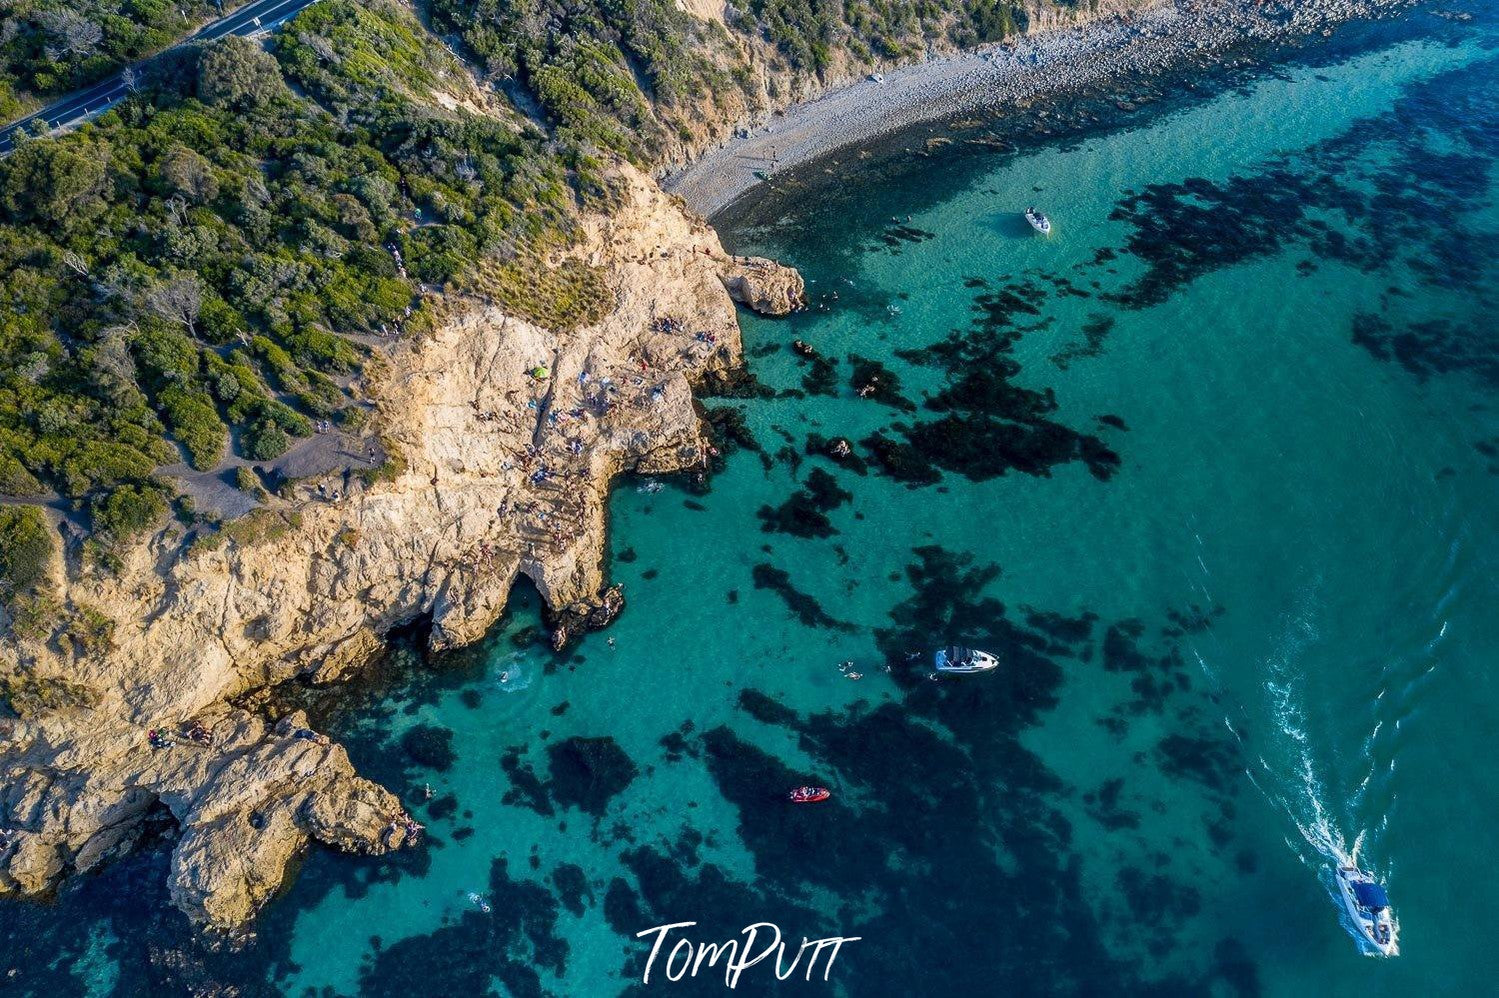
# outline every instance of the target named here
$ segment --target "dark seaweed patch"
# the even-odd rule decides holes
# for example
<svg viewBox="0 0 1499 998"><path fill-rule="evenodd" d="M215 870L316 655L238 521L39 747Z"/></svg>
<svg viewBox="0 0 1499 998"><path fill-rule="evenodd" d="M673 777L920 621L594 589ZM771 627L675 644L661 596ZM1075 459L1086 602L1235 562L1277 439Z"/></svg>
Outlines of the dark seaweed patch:
<svg viewBox="0 0 1499 998"><path fill-rule="evenodd" d="M1204 608L1196 604L1192 604L1184 609L1168 608L1166 615L1172 626L1162 629L1162 634L1168 637L1178 637L1190 634L1200 634L1211 628L1214 620L1224 614L1224 608L1216 605L1210 608Z"/></svg>
<svg viewBox="0 0 1499 998"><path fill-rule="evenodd" d="M801 454L789 443L779 448L775 455L776 460L785 465L792 476L797 474L803 459Z"/></svg>
<svg viewBox="0 0 1499 998"><path fill-rule="evenodd" d="M688 757L695 757L699 754L695 742L691 741L687 737L691 729L691 723L687 722L682 729L668 733L660 738L658 742L664 750L665 759L669 762L679 762Z"/></svg>
<svg viewBox="0 0 1499 998"><path fill-rule="evenodd" d="M906 244L918 244L935 238L935 233L920 229L907 224L893 223L878 234L879 243L889 252L898 253Z"/></svg>
<svg viewBox="0 0 1499 998"><path fill-rule="evenodd" d="M1125 780L1121 777L1105 780L1098 789L1085 795L1084 801L1090 816L1106 829L1113 831L1138 828L1141 820L1138 813L1122 809L1119 804Z"/></svg>
<svg viewBox="0 0 1499 998"><path fill-rule="evenodd" d="M975 566L972 554L949 552L935 545L915 549L916 560L905 569L913 594L890 611L892 627L878 630L875 636L898 684L906 690L908 703L918 710L966 712L972 710L985 712L991 729L1013 730L1034 723L1040 711L1054 707L1063 676L1061 667L1048 653L1058 637L1036 633L1009 620L1005 605L985 592L1001 573L997 565ZM949 644L961 644L985 649L1001 657L1006 666L984 678L995 681L980 683L928 683L933 649ZM951 708L938 708L938 704L952 702Z"/></svg>
<svg viewBox="0 0 1499 998"><path fill-rule="evenodd" d="M845 438L827 438L817 433L808 433L804 447L805 454L823 457L843 468L861 476L867 475L868 464L855 453L850 442Z"/></svg>
<svg viewBox="0 0 1499 998"><path fill-rule="evenodd" d="M1223 793L1229 791L1243 767L1231 744L1222 739L1172 733L1162 739L1156 748L1162 771L1174 777L1194 780L1208 789Z"/></svg>
<svg viewBox="0 0 1499 998"><path fill-rule="evenodd" d="M501 757L501 767L509 779L511 785L502 798L502 803L528 807L540 815L549 816L554 815L554 808L548 796L546 788L530 766L521 760L522 748L509 748Z"/></svg>
<svg viewBox="0 0 1499 998"><path fill-rule="evenodd" d="M921 961L921 988L925 993L992 994L999 968L1023 966L1026 977L1046 979L1049 991L1086 992L1084 979L1116 986L1122 968L1105 951L1068 855L1065 825L1035 796L1021 767L977 776L966 752L888 705L866 713L817 715L798 725L804 747L865 795L857 811L841 803L852 790L817 808L799 808L780 799L784 789L808 778L721 727L704 735L709 767L722 793L739 808L739 836L753 852L763 881L779 884L809 883L840 893L856 883L862 896L878 896L884 903L856 923L839 926L871 939L895 933L902 945L864 949L839 965L839 975L850 994L879 994L910 973L909 954L942 952L944 959ZM1028 917L1007 922L1007 931L975 939L966 929L1000 897L1025 898ZM782 914L783 900L766 896L757 902L798 927L817 920L810 913ZM995 808L1004 812L1002 841L978 834ZM921 787L922 807L900 801L901 788ZM681 877L662 864L652 875L672 883ZM1004 793L989 791L987 782L1004 783ZM920 861L938 855L939 864Z"/></svg>
<svg viewBox="0 0 1499 998"><path fill-rule="evenodd" d="M880 361L851 353L848 358L852 367L850 386L859 397L878 402L904 412L915 412L915 404L901 394L901 383L897 374Z"/></svg>
<svg viewBox="0 0 1499 998"><path fill-rule="evenodd" d="M436 725L423 723L415 726L404 733L401 739L401 746L409 758L420 766L441 772L449 770L458 757L452 745L453 735L451 730Z"/></svg>
<svg viewBox="0 0 1499 998"><path fill-rule="evenodd" d="M714 370L705 373L696 391L697 397L710 398L749 399L766 399L775 397L774 390L760 382L754 373L747 367L742 365L737 367Z"/></svg>
<svg viewBox="0 0 1499 998"><path fill-rule="evenodd" d="M747 425L743 408L724 406L720 407L702 407L701 414L710 437L721 454L715 462L714 471L721 470L723 459L741 449L750 450L765 456L764 450Z"/></svg>
<svg viewBox="0 0 1499 998"><path fill-rule="evenodd" d="M885 473L909 484L935 484L938 467L981 482L1013 470L1045 477L1055 465L1081 460L1096 478L1107 480L1119 466L1120 458L1098 437L1078 432L1052 419L1058 405L1051 390L1037 391L1013 383L1021 368L1011 355L1016 342L1028 330L1042 327L1046 321L1027 327L1015 325L1016 316L1038 315L1047 293L1034 283L1014 282L975 298L975 320L967 331L957 331L925 348L898 352L906 361L940 368L948 375L945 387L927 400L924 408L942 415L936 420L892 427L907 440L904 448L881 432L862 442Z"/></svg>
<svg viewBox="0 0 1499 998"><path fill-rule="evenodd" d="M1082 340L1070 342L1050 358L1051 362L1060 369L1066 370L1074 360L1095 357L1102 353L1104 341L1116 322L1112 316L1094 314L1081 328Z"/></svg>
<svg viewBox="0 0 1499 998"><path fill-rule="evenodd" d="M1294 243L1307 246L1316 259L1340 261L1368 272L1404 271L1429 287L1456 289L1471 286L1476 275L1491 272L1499 257L1499 234L1474 230L1469 223L1489 195L1493 180L1491 165L1499 149L1499 107L1491 60L1462 67L1410 86L1391 110L1307 149L1265 161L1255 169L1218 182L1195 177L1178 184L1155 184L1120 201L1110 217L1132 226L1125 249L1144 263L1144 272L1113 299L1131 308L1161 303L1182 286L1214 270L1271 255ZM1438 323L1430 329L1403 332L1397 342L1375 333L1358 340L1383 359L1396 359L1420 372L1476 366L1484 377L1494 376L1493 345L1472 356L1456 342L1465 330Z"/></svg>
<svg viewBox="0 0 1499 998"><path fill-rule="evenodd" d="M651 927L646 915L641 909L638 897L624 878L614 877L605 893L604 910L606 921L620 935L631 938L644 927Z"/></svg>
<svg viewBox="0 0 1499 998"><path fill-rule="evenodd" d="M898 427L916 451L929 455L933 464L979 482L1001 476L1011 469L1047 478L1053 466L1080 459L1096 479L1107 481L1120 465L1120 457L1097 437L1083 434L1047 419L1028 424L1005 422L986 415L953 415L931 422Z"/></svg>
<svg viewBox="0 0 1499 998"><path fill-rule="evenodd" d="M537 967L562 976L570 947L556 932L559 904L551 892L537 883L510 879L506 859L494 860L487 891L491 911L467 910L453 922L424 935L412 936L376 950L372 959L360 970L360 995L481 994L492 991L491 978L498 978L507 992L521 998L541 998L545 993Z"/></svg>
<svg viewBox="0 0 1499 998"><path fill-rule="evenodd" d="M768 724L789 725L796 720L795 712L774 700L762 692L751 689L740 690L737 706L755 719Z"/></svg>
<svg viewBox="0 0 1499 998"><path fill-rule="evenodd" d="M935 484L941 480L941 473L919 448L911 443L892 439L883 430L863 439L860 444L869 454L872 462L881 473L912 488Z"/></svg>
<svg viewBox="0 0 1499 998"><path fill-rule="evenodd" d="M810 359L809 369L803 374L801 385L806 394L833 397L837 396L837 369L836 362L822 355L818 355Z"/></svg>
<svg viewBox="0 0 1499 998"><path fill-rule="evenodd" d="M552 875L552 880L558 892L562 906L575 915L580 916L584 913L584 900L592 902L593 896L584 870L579 866L569 863L558 864Z"/></svg>
<svg viewBox="0 0 1499 998"><path fill-rule="evenodd" d="M789 573L765 563L759 563L751 570L755 589L768 589L777 593L798 620L806 627L823 627L836 630L851 631L855 629L851 624L839 620L827 614L815 598L797 589L791 582Z"/></svg>
<svg viewBox="0 0 1499 998"><path fill-rule="evenodd" d="M1184 660L1173 643L1163 655L1152 655L1142 649L1139 642L1145 630L1142 622L1132 619L1118 622L1107 629L1102 647L1102 661L1107 671L1130 673L1130 686L1136 698L1128 707L1134 713L1161 712L1174 690L1187 688L1190 683Z"/></svg>
<svg viewBox="0 0 1499 998"><path fill-rule="evenodd" d="M1460 323L1448 318L1429 319L1397 325L1385 317L1370 313L1360 313L1353 318L1352 340L1378 359L1397 363L1408 372L1423 380L1430 376L1458 371L1468 371L1491 385L1499 385L1499 338L1491 323L1477 321Z"/></svg>
<svg viewBox="0 0 1499 998"><path fill-rule="evenodd" d="M1025 624L1032 630L1053 639L1049 649L1051 654L1077 654L1079 649L1091 638L1098 615L1086 610L1074 618L1055 611L1044 611L1025 606Z"/></svg>
<svg viewBox="0 0 1499 998"><path fill-rule="evenodd" d="M610 736L588 738L575 736L549 746L548 755L551 778L548 785L554 800L564 807L575 806L596 817L602 816L610 800L624 790L638 776L638 770L628 756Z"/></svg>
<svg viewBox="0 0 1499 998"><path fill-rule="evenodd" d="M806 538L824 538L838 533L827 514L842 504L852 500L852 494L839 486L835 477L820 468L812 470L802 488L796 491L780 507L762 506L758 512L764 532L780 532Z"/></svg>
<svg viewBox="0 0 1499 998"><path fill-rule="evenodd" d="M1161 873L1149 873L1136 867L1120 868L1116 876L1120 892L1131 901L1133 924L1150 933L1148 946L1153 955L1163 958L1173 947L1170 930L1163 927L1172 925L1197 914L1201 907L1200 893L1192 886L1178 882Z"/></svg>

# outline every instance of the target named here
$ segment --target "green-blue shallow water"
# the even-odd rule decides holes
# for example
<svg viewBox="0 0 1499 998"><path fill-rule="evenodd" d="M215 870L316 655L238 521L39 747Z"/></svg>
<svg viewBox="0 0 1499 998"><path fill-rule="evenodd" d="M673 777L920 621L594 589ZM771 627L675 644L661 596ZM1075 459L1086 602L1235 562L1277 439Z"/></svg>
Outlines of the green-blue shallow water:
<svg viewBox="0 0 1499 998"><path fill-rule="evenodd" d="M630 989L717 993L722 974L639 988L648 946L632 936L661 923L695 920L694 939L723 941L753 921L776 921L789 936L853 935L828 979L784 985L847 995L1117 993L1396 995L1485 993L1496 965L1484 903L1499 887L1483 856L1499 799L1490 753L1498 724L1496 571L1499 567L1499 338L1491 321L1499 291L1499 54L1487 8L1470 24L1414 13L1264 70L1015 146L1016 121L956 129L934 155L887 159L829 181L814 170L729 215L725 242L800 266L815 307L785 322L745 318L745 344L759 397L709 400L727 457L704 489L676 481L653 493L624 482L612 504L612 575L628 589L625 616L556 658L539 642L533 593L481 647L427 663L403 649L324 716L364 772L403 792L432 831L424 852L378 861L314 852L243 951L214 951L189 941L165 903L160 849L70 886L55 906L0 906L0 958L20 990L104 994L234 983L247 993L613 995ZM1400 957L1368 958L1340 919L1329 864L1352 853L1387 882L1400 925ZM995 674L932 681L925 652L946 640L971 641L1005 660ZM833 788L830 803L794 808L780 798L803 781ZM1034 236L1018 213L1034 203L1053 217L1051 238ZM768 990L765 965L746 971L741 990ZM829 370L790 349L799 338L832 363ZM852 459L829 459L832 438L852 441Z"/></svg>

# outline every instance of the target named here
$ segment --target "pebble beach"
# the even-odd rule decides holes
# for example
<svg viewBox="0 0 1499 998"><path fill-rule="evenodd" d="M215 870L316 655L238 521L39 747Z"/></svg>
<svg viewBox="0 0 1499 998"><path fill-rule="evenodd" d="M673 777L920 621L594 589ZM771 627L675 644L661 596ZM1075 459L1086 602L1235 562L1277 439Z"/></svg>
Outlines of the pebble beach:
<svg viewBox="0 0 1499 998"><path fill-rule="evenodd" d="M1331 31L1337 24L1357 18L1376 17L1411 6L1410 0L1307 0L1291 3L1258 3L1245 0L1181 0L1128 16L1113 16L1075 27L1045 31L967 52L942 55L833 87L818 98L788 108L756 126L738 129L735 136L690 164L662 178L663 186L704 217L713 217L760 182L846 146L867 142L922 122L1021 105L1130 75L1163 73L1197 61L1232 62L1256 45Z"/></svg>

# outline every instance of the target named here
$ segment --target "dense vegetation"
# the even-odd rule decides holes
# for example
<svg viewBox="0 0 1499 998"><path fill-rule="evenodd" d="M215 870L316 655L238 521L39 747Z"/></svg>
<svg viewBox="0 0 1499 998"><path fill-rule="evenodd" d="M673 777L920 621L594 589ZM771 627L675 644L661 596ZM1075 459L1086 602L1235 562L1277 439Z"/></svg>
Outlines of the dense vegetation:
<svg viewBox="0 0 1499 998"><path fill-rule="evenodd" d="M999 39L1014 32L1024 19L1022 6L1012 0L959 0L953 3L939 3L932 0L892 0L874 3L821 0L749 0L745 8L735 10L736 21L748 22L785 53L796 67L823 73L838 50L847 49L857 60L906 58L919 54L938 39L957 45L968 46Z"/></svg>
<svg viewBox="0 0 1499 998"><path fill-rule="evenodd" d="M727 0L723 24L688 15L674 0L431 0L433 24L459 37L492 78L518 85L533 98L560 136L648 160L673 132L688 134L709 100L733 106L753 100L754 76L731 32L767 43L789 73L825 77L839 55L852 65L915 56L937 41L966 46L998 39L1014 31L1024 18L1017 0L959 0L955 3L915 0Z"/></svg>
<svg viewBox="0 0 1499 998"><path fill-rule="evenodd" d="M24 113L37 100L54 98L102 78L125 65L134 63L178 41L199 25L239 6L242 0L6 0L0 7L0 61L5 75L0 80L0 120L10 121Z"/></svg>
<svg viewBox="0 0 1499 998"><path fill-rule="evenodd" d="M361 421L344 385L360 369L365 349L340 333L375 334L426 321L418 284L464 286L513 265L519 253L565 240L578 189L593 190L598 180L571 173L541 133L497 114L443 111L426 90L467 77L406 9L386 1L323 0L280 37L272 55L250 40L225 39L175 59L134 98L69 137L25 140L0 163L0 291L9 306L0 317L0 494L25 497L56 493L88 513L100 548L162 519L173 495L155 470L178 461L211 470L231 452L256 462L274 459L319 419Z"/></svg>
<svg viewBox="0 0 1499 998"><path fill-rule="evenodd" d="M430 4L435 27L460 36L491 78L515 84L537 103L562 141L617 151L638 160L650 159L673 121L681 123L691 118L693 102L737 85L732 77L716 69L711 55L728 36L684 12L671 0L435 0Z"/></svg>

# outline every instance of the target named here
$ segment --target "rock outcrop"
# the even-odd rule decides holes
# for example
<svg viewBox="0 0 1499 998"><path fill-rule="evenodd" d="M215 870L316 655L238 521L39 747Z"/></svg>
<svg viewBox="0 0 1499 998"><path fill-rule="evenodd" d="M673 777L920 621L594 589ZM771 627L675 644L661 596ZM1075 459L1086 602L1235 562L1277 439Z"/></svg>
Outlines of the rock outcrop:
<svg viewBox="0 0 1499 998"><path fill-rule="evenodd" d="M736 262L738 268L725 274L724 282L732 298L759 313L781 317L806 306L805 286L799 273L766 260L749 259Z"/></svg>
<svg viewBox="0 0 1499 998"><path fill-rule="evenodd" d="M5 640L3 667L39 682L66 679L90 689L92 703L0 723L0 891L43 892L70 870L87 871L132 847L150 815L166 809L180 828L172 863L172 897L194 920L223 929L243 924L280 885L289 860L312 839L355 852L379 853L409 844L421 832L390 793L356 774L345 752L293 715L274 725L229 701L295 677L329 681L368 660L390 628L428 618L434 649L474 642L497 620L518 575L536 583L560 637L612 620L623 600L604 578L605 503L612 478L625 471L665 473L702 466L707 446L690 394L696 380L741 362L739 330L731 293L757 308L783 315L802 299L800 277L768 261L730 258L713 232L639 174L621 167L621 206L588 222L577 257L600 272L615 299L603 321L571 333L547 330L478 300L442 302L444 321L391 347L370 387L398 473L368 488L348 479L305 483L239 522L214 545L169 528L131 553L114 573L75 567L61 583L65 604L90 607L112 622L111 647L75 657L78 642Z"/></svg>

